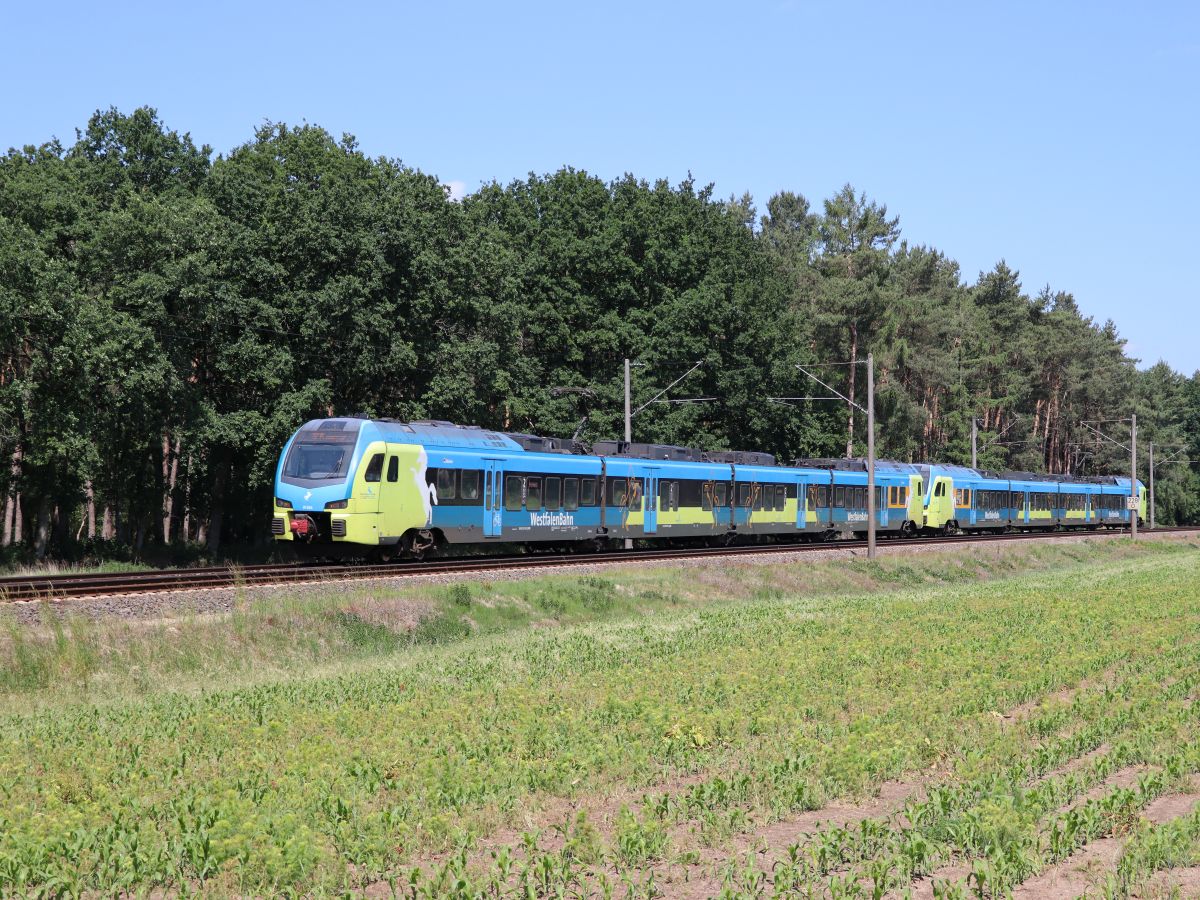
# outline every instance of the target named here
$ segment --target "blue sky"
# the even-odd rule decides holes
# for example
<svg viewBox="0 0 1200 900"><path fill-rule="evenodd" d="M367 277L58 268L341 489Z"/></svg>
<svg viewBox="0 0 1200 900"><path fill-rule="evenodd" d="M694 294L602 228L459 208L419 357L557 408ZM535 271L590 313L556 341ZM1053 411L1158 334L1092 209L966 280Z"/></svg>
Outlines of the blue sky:
<svg viewBox="0 0 1200 900"><path fill-rule="evenodd" d="M1004 257L1032 294L1044 285L1073 292L1087 315L1113 319L1144 366L1163 359L1188 374L1200 368L1200 292L1195 274L1200 232L1200 6L1186 3L817 3L795 0L657 3L259 3L10 4L0 39L0 80L6 87L0 122L0 146L36 143L55 135L67 142L97 107L153 105L170 125L223 152L246 140L264 120L313 123L356 135L367 153L397 157L465 190L570 165L610 178L623 174L714 182L719 196L751 191L761 209L772 192L790 188L818 203L847 181L890 207L909 242L932 244L959 261L968 282Z"/></svg>

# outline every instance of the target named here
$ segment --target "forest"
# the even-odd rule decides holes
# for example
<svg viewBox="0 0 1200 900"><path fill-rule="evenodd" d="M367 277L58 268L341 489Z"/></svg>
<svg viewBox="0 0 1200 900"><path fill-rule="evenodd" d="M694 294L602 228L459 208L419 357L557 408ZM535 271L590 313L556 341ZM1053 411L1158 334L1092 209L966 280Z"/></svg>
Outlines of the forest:
<svg viewBox="0 0 1200 900"><path fill-rule="evenodd" d="M670 392L644 409L632 420L635 440L774 452L782 459L864 453L864 423L797 367L864 403L865 371L852 363L874 354L880 456L969 463L972 419L978 422L981 467L1083 474L1128 473L1128 416L1137 413L1142 480L1149 441L1155 443L1158 521L1167 525L1200 519L1200 413L1200 380L1160 363L1141 370L1113 322L1093 322L1065 285L1028 289L997 247L995 267L972 278L935 247L909 245L888 206L849 185L820 202L783 190L758 207L751 196L723 198L689 178L678 184L628 175L610 182L573 168L480 187L459 201L434 177L386 157L374 158L316 125L265 124L238 148L220 155L143 109L97 111L69 147L55 139L10 150L0 161L0 485L4 496L0 541L8 558L224 553L266 544L275 461L290 432L310 417L359 413L403 419L429 418L592 441L622 435L624 358L633 359L633 406L640 406L694 367Z"/></svg>

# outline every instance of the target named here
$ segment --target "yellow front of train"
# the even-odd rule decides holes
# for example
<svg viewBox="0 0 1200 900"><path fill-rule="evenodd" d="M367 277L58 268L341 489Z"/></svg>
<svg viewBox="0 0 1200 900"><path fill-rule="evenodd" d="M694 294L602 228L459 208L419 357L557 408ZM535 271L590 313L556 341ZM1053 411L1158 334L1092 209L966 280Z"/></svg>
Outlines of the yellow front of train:
<svg viewBox="0 0 1200 900"><path fill-rule="evenodd" d="M432 514L431 487L426 483L427 459L424 446L387 440L386 424L356 419L329 419L307 422L286 445L277 468L272 532L275 540L292 541L304 555L342 557L387 554L387 548L399 548L405 537L428 530Z"/></svg>

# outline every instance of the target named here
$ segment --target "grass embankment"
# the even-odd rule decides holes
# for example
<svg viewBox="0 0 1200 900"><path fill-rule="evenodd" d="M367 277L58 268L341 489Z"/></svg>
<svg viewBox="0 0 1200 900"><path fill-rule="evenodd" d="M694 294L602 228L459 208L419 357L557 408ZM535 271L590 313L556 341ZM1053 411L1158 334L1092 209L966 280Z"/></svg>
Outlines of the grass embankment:
<svg viewBox="0 0 1200 900"><path fill-rule="evenodd" d="M521 852L475 857L465 849L424 868L413 889L431 894L492 889L584 890L608 880L647 892L735 834L917 772L935 780L926 799L910 801L905 818L869 820L859 829L824 829L795 845L770 883L754 865L727 865L721 879L735 893L896 890L920 874L966 859L978 890L1000 891L1066 856L1085 840L1133 826L1138 808L1200 768L1196 715L1187 699L1200 671L1200 554L1194 544L1172 541L1134 546L1121 542L884 558L874 570L862 563L687 569L388 592L380 588L289 604L249 603L229 617L154 625L75 622L46 634L10 628L0 659L0 682L8 708L42 706L0 719L0 892L166 889L258 894L298 889L318 893L367 884L405 886L410 863L459 848L569 798L589 807L614 792L643 798L605 824L553 817L562 834L540 847L532 834ZM1151 869L1189 859L1185 825L1168 834L1142 829L1121 884L1133 885ZM1015 723L998 713L1088 678L1107 686L1048 704ZM1154 763L1137 785L1077 801L1119 767ZM1051 771L1091 752L1087 764L1063 775Z"/></svg>

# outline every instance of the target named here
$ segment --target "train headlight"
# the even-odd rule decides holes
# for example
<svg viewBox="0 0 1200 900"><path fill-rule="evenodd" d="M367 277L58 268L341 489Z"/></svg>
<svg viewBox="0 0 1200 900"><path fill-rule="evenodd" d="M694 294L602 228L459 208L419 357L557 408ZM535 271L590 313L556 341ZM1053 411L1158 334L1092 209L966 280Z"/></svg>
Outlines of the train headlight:
<svg viewBox="0 0 1200 900"><path fill-rule="evenodd" d="M293 509L292 502L276 497L274 501L276 506L281 509Z"/></svg>
<svg viewBox="0 0 1200 900"><path fill-rule="evenodd" d="M348 500L342 500L338 501L332 501L325 504L325 510L337 510L346 509L348 505Z"/></svg>

